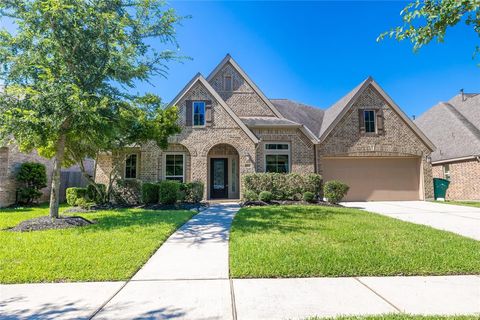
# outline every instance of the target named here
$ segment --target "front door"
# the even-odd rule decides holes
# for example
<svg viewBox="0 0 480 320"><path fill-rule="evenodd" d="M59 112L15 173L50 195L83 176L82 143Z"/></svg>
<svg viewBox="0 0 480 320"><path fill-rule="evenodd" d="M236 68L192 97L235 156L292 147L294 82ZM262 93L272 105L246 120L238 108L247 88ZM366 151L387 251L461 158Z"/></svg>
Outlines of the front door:
<svg viewBox="0 0 480 320"><path fill-rule="evenodd" d="M228 158L211 158L210 166L211 170L210 171L210 197L213 199L224 198L228 198Z"/></svg>

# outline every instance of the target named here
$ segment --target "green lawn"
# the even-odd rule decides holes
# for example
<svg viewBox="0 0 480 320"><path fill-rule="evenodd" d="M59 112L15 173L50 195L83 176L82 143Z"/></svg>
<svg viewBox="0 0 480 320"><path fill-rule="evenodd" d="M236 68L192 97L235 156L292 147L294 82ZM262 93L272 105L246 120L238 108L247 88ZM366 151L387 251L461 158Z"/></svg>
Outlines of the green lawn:
<svg viewBox="0 0 480 320"><path fill-rule="evenodd" d="M473 207L480 208L480 201L442 201L433 201L436 203L440 203L453 205L468 206Z"/></svg>
<svg viewBox="0 0 480 320"><path fill-rule="evenodd" d="M241 209L234 219L230 240L230 274L236 278L269 277L351 276L424 275L471 274L480 274L480 242L451 233L434 229L426 226L418 225L355 209L312 206L272 206L245 208Z"/></svg>
<svg viewBox="0 0 480 320"><path fill-rule="evenodd" d="M480 316L437 316L421 316L417 315L395 314L387 314L389 315L369 316L352 316L332 318L319 318L317 317L307 319L309 320L478 320Z"/></svg>
<svg viewBox="0 0 480 320"><path fill-rule="evenodd" d="M95 220L97 224L79 228L28 232L23 233L6 231L3 229L14 226L24 220L48 214L48 209L44 206L40 208L10 209L0 210L0 283L50 282L124 280L132 276L148 259L155 251L175 230L195 214L190 211L159 211L135 209L126 209L79 214L90 220Z"/></svg>

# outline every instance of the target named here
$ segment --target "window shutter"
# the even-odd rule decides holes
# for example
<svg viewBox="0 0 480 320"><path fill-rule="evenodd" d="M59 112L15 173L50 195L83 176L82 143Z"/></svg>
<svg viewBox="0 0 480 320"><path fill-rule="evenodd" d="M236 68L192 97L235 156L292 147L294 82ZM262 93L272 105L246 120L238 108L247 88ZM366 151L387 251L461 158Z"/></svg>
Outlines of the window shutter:
<svg viewBox="0 0 480 320"><path fill-rule="evenodd" d="M365 128L364 113L364 109L358 109L359 115L359 130L360 134L364 134L365 132Z"/></svg>
<svg viewBox="0 0 480 320"><path fill-rule="evenodd" d="M378 135L383 135L384 133L384 119L383 108L381 108L376 111L377 129L377 131Z"/></svg>
<svg viewBox="0 0 480 320"><path fill-rule="evenodd" d="M206 126L211 126L212 122L212 101L210 100L206 100L205 103L205 116Z"/></svg>
<svg viewBox="0 0 480 320"><path fill-rule="evenodd" d="M185 117L185 122L186 126L192 126L193 122L193 115L192 104L193 106L192 100L186 100Z"/></svg>

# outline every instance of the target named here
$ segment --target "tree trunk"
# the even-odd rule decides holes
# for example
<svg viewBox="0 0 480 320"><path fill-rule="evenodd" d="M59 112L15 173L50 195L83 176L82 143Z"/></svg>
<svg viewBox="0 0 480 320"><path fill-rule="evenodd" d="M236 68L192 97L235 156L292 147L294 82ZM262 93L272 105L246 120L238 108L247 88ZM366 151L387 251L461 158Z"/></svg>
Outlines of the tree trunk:
<svg viewBox="0 0 480 320"><path fill-rule="evenodd" d="M62 164L64 157L66 138L66 133L61 133L57 143L56 150L53 167L51 186L50 205L50 218L59 218L59 206L60 184L60 177Z"/></svg>

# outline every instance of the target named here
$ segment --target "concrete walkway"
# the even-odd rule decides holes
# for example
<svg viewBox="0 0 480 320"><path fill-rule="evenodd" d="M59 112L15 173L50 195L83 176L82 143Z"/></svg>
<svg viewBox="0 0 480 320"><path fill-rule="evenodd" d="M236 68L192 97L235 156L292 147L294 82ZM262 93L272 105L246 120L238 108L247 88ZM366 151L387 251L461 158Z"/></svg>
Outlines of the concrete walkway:
<svg viewBox="0 0 480 320"><path fill-rule="evenodd" d="M348 314L355 315L395 313L429 314L433 315L474 314L480 315L480 276L412 277L307 278L289 279L228 279L228 240L231 221L239 207L235 204L214 205L196 216L171 236L134 277L127 282L0 285L0 319L203 319L230 319L234 320L269 319L302 319L312 316L328 317Z"/></svg>
<svg viewBox="0 0 480 320"><path fill-rule="evenodd" d="M232 319L232 304L228 260L228 246L230 226L235 214L240 208L238 204L230 203L212 205L209 209L198 214L173 234L138 272L126 286L96 315L96 319Z"/></svg>
<svg viewBox="0 0 480 320"><path fill-rule="evenodd" d="M430 226L438 229L452 232L478 240L480 240L480 208L471 207L421 201L379 201L377 202L346 202L341 204L345 206L357 208L372 212L378 213L390 217L406 221Z"/></svg>

